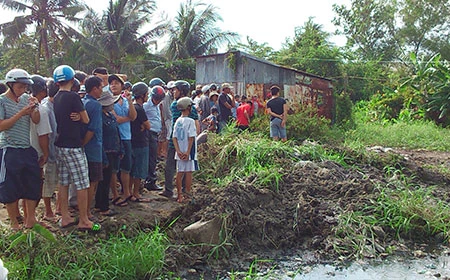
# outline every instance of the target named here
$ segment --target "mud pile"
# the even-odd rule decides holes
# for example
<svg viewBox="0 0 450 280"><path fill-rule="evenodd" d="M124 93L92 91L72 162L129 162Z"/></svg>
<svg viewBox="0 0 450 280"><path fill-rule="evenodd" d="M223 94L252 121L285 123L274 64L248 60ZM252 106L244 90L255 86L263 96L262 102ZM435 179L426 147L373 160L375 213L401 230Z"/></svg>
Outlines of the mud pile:
<svg viewBox="0 0 450 280"><path fill-rule="evenodd" d="M224 217L225 225L222 235L224 242L217 247L191 246L187 249L170 250L168 264L178 268L187 266L196 267L201 264L214 263L213 253L217 253L220 265L227 266L232 259L270 258L301 250L314 250L318 261L337 258L332 246L333 227L337 224L339 215L369 204L369 200L378 197L376 185L386 185L385 173L382 169L369 165L346 168L334 162L328 161L321 162L301 161L289 166L285 166L283 178L278 187L264 188L254 185L254 178L247 178L240 182L235 182L222 189L214 189L198 184L193 186L194 201L183 209L179 220L175 225L172 237L181 244L189 244L183 238L182 231L184 227L199 220L208 220L220 216ZM449 179L439 174L427 172L426 181L416 178L420 184L430 183L430 175L434 183L439 183L445 186ZM424 169L412 161L406 160L402 163L409 168L403 171L416 174Z"/></svg>

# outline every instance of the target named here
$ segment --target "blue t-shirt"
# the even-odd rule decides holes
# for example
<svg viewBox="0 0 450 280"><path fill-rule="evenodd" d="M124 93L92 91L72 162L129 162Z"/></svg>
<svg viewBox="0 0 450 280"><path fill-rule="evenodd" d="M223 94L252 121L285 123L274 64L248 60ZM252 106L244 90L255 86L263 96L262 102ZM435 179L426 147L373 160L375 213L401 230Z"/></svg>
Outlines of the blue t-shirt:
<svg viewBox="0 0 450 280"><path fill-rule="evenodd" d="M155 105L151 99L149 99L149 101L143 104L143 107L145 111L146 116L150 123L150 131L157 132L155 133L160 133L162 129L161 116L159 105Z"/></svg>
<svg viewBox="0 0 450 280"><path fill-rule="evenodd" d="M117 101L114 105L114 109L115 113L119 116L126 117L128 117L129 113L129 104L127 99L122 97L120 98L124 101L123 102L121 106ZM131 140L131 128L130 121L128 121L123 123L119 124L119 129L121 140Z"/></svg>
<svg viewBox="0 0 450 280"><path fill-rule="evenodd" d="M88 94L82 99L86 110L89 117L89 122L87 125L87 131L95 132L90 141L84 146L85 151L88 162L102 162L102 107L100 103L93 97Z"/></svg>

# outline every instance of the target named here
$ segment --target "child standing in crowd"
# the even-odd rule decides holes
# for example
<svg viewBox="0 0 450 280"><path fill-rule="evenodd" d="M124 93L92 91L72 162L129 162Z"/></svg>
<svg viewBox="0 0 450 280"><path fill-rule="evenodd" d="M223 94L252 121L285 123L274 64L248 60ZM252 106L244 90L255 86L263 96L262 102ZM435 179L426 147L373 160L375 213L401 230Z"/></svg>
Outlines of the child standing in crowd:
<svg viewBox="0 0 450 280"><path fill-rule="evenodd" d="M202 122L206 127L207 130L213 132L217 132L218 126L218 117L219 113L217 107L213 106L210 110L210 115L202 121Z"/></svg>
<svg viewBox="0 0 450 280"><path fill-rule="evenodd" d="M41 119L37 105L39 101L34 97L26 93L29 87L33 82L27 72L21 69L13 69L6 74L5 82L8 87L8 91L0 96L0 175L0 202L6 204L7 211L13 231L21 229L17 218L21 215L18 211L18 199L25 199L25 228L32 228L37 222L35 214L35 209L38 201L41 197L41 177L38 162L37 152L30 146L30 120L36 124Z"/></svg>
<svg viewBox="0 0 450 280"><path fill-rule="evenodd" d="M178 100L177 104L177 108L181 113L181 117L175 122L173 134L173 141L176 151L175 158L177 162L176 187L177 185L177 200L180 204L184 199L182 193L182 181L184 176L186 195L188 198L190 195L192 180L192 172L198 170L197 153L197 147L196 140L197 130L195 122L192 118L189 118L193 104L192 100L188 97L183 97Z"/></svg>

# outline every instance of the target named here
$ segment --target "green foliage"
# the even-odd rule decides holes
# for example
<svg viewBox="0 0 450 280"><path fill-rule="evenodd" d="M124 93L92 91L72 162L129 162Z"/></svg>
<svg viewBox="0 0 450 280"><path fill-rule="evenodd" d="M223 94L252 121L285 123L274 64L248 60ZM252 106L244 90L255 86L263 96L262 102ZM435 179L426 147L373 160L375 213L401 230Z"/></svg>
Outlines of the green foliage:
<svg viewBox="0 0 450 280"><path fill-rule="evenodd" d="M336 110L335 123L336 125L345 129L353 128L355 125L355 123L352 112L353 112L353 104L348 93L344 92L341 92L343 93L336 95Z"/></svg>
<svg viewBox="0 0 450 280"><path fill-rule="evenodd" d="M211 4L208 5L190 0L180 4L177 15L174 20L174 24L171 28L169 35L169 42L166 51L167 60L176 60L192 58L210 53L216 51L217 47L224 43L234 43L238 35L235 32L223 31L216 27L216 22L223 20L218 12L216 7ZM206 6L203 10L202 6Z"/></svg>
<svg viewBox="0 0 450 280"><path fill-rule="evenodd" d="M303 26L295 29L295 36L291 41L287 41L284 48L274 55L274 59L276 63L287 66L320 76L333 78L341 76L341 55L340 50L329 42L329 38L330 34L322 30L322 26L314 23L311 17Z"/></svg>
<svg viewBox="0 0 450 280"><path fill-rule="evenodd" d="M274 50L273 48L268 45L268 43L265 43L259 44L248 36L246 38L247 42L246 44L242 43L239 43L235 45L229 47L230 50L241 50L249 54L262 59L273 60Z"/></svg>
<svg viewBox="0 0 450 280"><path fill-rule="evenodd" d="M370 200L368 204L362 208L347 212L339 217L339 223L335 229L335 248L338 253L356 257L367 256L373 256L379 253L389 252L375 242L376 237L383 238L385 234L393 232L396 238L406 237L416 239L426 238L441 232L445 238L449 238L450 207L439 197L433 196L433 189L413 185L397 170L389 174L392 169L388 168L389 180L387 186L378 186L378 195Z"/></svg>
<svg viewBox="0 0 450 280"><path fill-rule="evenodd" d="M447 129L443 129L431 122L418 120L398 121L394 123L384 122L375 122L369 121L364 113L356 112L355 117L357 121L356 128L345 132L345 146L352 147L382 146L385 147L401 147L409 149L421 149L445 151L450 149L450 131Z"/></svg>
<svg viewBox="0 0 450 280"><path fill-rule="evenodd" d="M281 179L285 171L282 168L282 161L287 160L293 157L294 153L290 142L273 141L266 135L252 133L245 131L238 134L236 130L229 127L226 131L219 135L215 134L208 134L208 142L199 147L199 151L205 151L199 156L200 166L206 166L197 173L197 177L202 181L214 184L220 186L225 186L231 182L237 180L242 180L249 177L254 178L253 184L256 186L267 187L277 190ZM216 149L216 148L209 149L209 147L221 147ZM216 163L214 165L208 164L212 162Z"/></svg>
<svg viewBox="0 0 450 280"><path fill-rule="evenodd" d="M163 274L164 255L167 247L167 238L157 228L153 231L142 231L133 237L126 237L122 235L112 236L107 240L92 240L92 237L86 239L82 237L76 238L72 235L65 237L58 238L57 242L49 243L36 242L32 252L35 254L34 265L37 269L30 270L30 266L25 262L23 257L29 250L20 249L19 244L7 251L7 246L11 246L6 242L0 243L0 255L10 271L9 275L11 279L152 279Z"/></svg>
<svg viewBox="0 0 450 280"><path fill-rule="evenodd" d="M307 139L312 139L317 141L330 142L339 141L339 137L334 139L329 135L334 133L330 125L330 120L323 117L319 117L317 114L317 109L310 106L305 106L297 108L295 114L288 115L287 122L286 126L288 139L293 139L300 142Z"/></svg>

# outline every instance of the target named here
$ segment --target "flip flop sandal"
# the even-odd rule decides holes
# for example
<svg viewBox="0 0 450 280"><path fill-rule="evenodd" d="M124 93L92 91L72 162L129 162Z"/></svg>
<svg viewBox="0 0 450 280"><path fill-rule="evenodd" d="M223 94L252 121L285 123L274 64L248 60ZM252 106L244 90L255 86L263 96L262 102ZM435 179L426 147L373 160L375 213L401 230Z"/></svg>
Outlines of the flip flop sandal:
<svg viewBox="0 0 450 280"><path fill-rule="evenodd" d="M62 223L62 219L59 219L58 222L59 227L63 229L68 228L74 226L78 224L78 220L76 219L74 219L74 221L67 224L63 226Z"/></svg>
<svg viewBox="0 0 450 280"><path fill-rule="evenodd" d="M90 233L97 233L101 231L102 227L101 225L97 223L93 223L92 226L93 227L87 228L77 228L79 232L80 231Z"/></svg>
<svg viewBox="0 0 450 280"><path fill-rule="evenodd" d="M134 199L134 201L131 197L129 201L137 203L147 203L151 201L150 199L146 198L141 198L133 197Z"/></svg>
<svg viewBox="0 0 450 280"><path fill-rule="evenodd" d="M113 209L109 209L109 210L103 212L99 212L99 215L109 217L113 216L119 213Z"/></svg>

